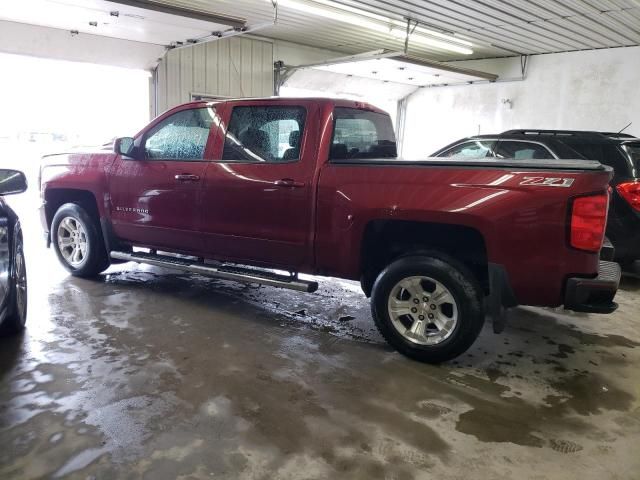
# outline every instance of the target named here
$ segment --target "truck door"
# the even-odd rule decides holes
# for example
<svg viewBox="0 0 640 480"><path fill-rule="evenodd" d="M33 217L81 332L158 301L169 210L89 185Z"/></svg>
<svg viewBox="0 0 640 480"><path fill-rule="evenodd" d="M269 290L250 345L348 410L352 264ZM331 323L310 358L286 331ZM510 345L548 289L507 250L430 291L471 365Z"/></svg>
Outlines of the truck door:
<svg viewBox="0 0 640 480"><path fill-rule="evenodd" d="M314 189L313 180L316 162L316 136L309 133L317 129L317 107L311 102L298 101L282 102L274 105L264 101L228 103L222 116L222 124L227 126L226 131L221 131L215 158L208 166L202 204L202 221L206 250L215 257L243 262L296 269L311 261L311 243Z"/></svg>
<svg viewBox="0 0 640 480"><path fill-rule="evenodd" d="M111 213L114 230L118 237L136 244L196 253L202 251L202 236L198 229L200 195L202 190L210 150L209 139L212 126L216 117L213 108L192 108L180 110L161 119L145 132L139 142L135 159L119 156L116 160L110 176Z"/></svg>

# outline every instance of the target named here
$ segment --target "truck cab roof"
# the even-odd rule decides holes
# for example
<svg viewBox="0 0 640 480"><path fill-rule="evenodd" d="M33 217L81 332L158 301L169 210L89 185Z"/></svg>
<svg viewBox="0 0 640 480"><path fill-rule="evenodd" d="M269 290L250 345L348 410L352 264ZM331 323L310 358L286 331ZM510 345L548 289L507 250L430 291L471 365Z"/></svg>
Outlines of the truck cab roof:
<svg viewBox="0 0 640 480"><path fill-rule="evenodd" d="M263 102L270 105L277 105L278 103L287 104L294 102L307 103L309 102L327 106L353 108L387 114L387 112L369 103L361 101L335 98L321 97L280 97L273 96L269 97L252 97L230 98L224 98L212 100L198 100L179 105L178 107L183 108L186 106L196 107L217 104L233 103L234 104L254 104Z"/></svg>

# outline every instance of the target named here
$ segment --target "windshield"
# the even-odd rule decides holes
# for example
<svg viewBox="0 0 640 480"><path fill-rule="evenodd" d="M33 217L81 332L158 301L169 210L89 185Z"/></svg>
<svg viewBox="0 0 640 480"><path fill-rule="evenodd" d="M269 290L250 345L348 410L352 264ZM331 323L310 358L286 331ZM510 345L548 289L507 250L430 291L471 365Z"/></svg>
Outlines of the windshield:
<svg viewBox="0 0 640 480"><path fill-rule="evenodd" d="M636 143L628 143L623 145L623 148L626 152L630 158L633 169L633 177L636 178L640 175L640 142Z"/></svg>

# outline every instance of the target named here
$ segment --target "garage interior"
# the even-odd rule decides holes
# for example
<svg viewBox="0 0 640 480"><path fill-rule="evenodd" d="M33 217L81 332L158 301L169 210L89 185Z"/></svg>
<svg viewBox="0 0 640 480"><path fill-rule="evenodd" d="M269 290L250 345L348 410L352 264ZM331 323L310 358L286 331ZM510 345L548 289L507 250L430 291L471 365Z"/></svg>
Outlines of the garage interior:
<svg viewBox="0 0 640 480"><path fill-rule="evenodd" d="M620 132L640 137L640 0L531 1L367 0L23 0L2 3L0 14L0 165L26 172L29 191L6 199L22 221L29 283L28 319L24 333L0 341L0 478L301 479L349 478L626 479L640 479L640 264L626 264L617 297L618 311L606 316L524 306L509 310L506 331L496 336L487 320L478 340L462 357L440 365L420 364L397 353L386 344L372 321L369 303L357 282L321 277L317 293L300 293L268 286L246 285L134 263L115 264L96 280L75 278L62 268L44 241L38 212L40 156L81 145L104 145L119 136L131 135L167 109L188 101L271 96L343 98L371 103L391 114L402 158L421 159L460 138L515 129L557 129Z"/></svg>

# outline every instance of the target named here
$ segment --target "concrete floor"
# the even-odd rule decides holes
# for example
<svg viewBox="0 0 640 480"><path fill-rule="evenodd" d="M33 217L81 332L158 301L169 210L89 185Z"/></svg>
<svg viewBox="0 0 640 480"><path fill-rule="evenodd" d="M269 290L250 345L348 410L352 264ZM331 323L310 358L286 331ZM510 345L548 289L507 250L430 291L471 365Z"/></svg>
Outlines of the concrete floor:
<svg viewBox="0 0 640 480"><path fill-rule="evenodd" d="M370 318L368 303L355 284L324 279L317 294L302 294L271 288L240 285L130 264L114 267L98 281L76 280L59 267L53 252L43 248L33 211L15 200L25 223L30 286L28 329L21 337L0 340L0 479L61 478L246 479L314 479L319 478L452 479L640 479L640 314L640 280L627 276L618 298L620 309L612 316L594 316L533 308L513 310L507 332L496 337L487 326L473 348L458 360L438 367L411 362L382 343Z"/></svg>

